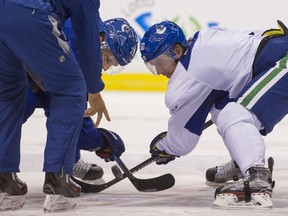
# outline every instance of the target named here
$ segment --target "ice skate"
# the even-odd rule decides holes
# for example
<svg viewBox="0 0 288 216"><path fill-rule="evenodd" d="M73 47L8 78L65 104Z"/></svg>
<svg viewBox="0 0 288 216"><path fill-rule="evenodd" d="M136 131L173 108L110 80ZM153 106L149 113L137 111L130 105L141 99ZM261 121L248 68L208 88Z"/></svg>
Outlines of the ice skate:
<svg viewBox="0 0 288 216"><path fill-rule="evenodd" d="M102 177L104 173L102 168L99 166L95 164L90 163L87 161L81 158L80 158L77 163L76 162L73 168L73 173L72 177L78 180L79 181L96 184L101 184L105 182Z"/></svg>
<svg viewBox="0 0 288 216"><path fill-rule="evenodd" d="M223 207L258 207L267 208L273 206L271 199L274 185L274 181L272 181L272 176L270 171L268 168L260 167L251 167L249 170L249 175L239 182L217 188L215 192L215 200L213 205Z"/></svg>
<svg viewBox="0 0 288 216"><path fill-rule="evenodd" d="M206 184L209 186L220 186L226 184L231 183L234 181L238 181L238 180L243 178L243 175L237 164L234 160L229 161L229 162L213 168L209 168L206 172Z"/></svg>
<svg viewBox="0 0 288 216"><path fill-rule="evenodd" d="M25 202L25 195L27 192L27 187L26 183L20 180L16 174L17 173L1 173L0 176L0 211L7 210L12 210L17 209L23 207L23 206Z"/></svg>
<svg viewBox="0 0 288 216"><path fill-rule="evenodd" d="M55 212L68 210L73 209L76 205L77 204L76 197L79 197L81 192L81 187L72 180L69 175L61 173L46 173L45 180L43 188L43 192L46 194L46 198L43 207L44 208L44 212Z"/></svg>

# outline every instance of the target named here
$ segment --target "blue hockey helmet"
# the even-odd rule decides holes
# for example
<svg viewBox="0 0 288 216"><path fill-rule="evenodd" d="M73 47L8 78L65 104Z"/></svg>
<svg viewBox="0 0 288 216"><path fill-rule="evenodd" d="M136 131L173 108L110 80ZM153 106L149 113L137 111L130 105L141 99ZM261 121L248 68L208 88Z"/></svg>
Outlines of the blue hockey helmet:
<svg viewBox="0 0 288 216"><path fill-rule="evenodd" d="M106 48L109 48L113 55L121 66L124 66L131 62L135 55L137 50L138 44L138 40L137 35L134 29L130 25L127 20L126 20L122 18L115 18L104 21L101 27L100 28L100 33L103 32L105 33L105 41L101 44L108 47Z"/></svg>
<svg viewBox="0 0 288 216"><path fill-rule="evenodd" d="M173 46L178 43L179 44L184 47L188 46L187 45L187 41L185 36L181 28L176 24L170 21L162 21L162 22L155 24L148 29L145 33L142 39L140 44L140 48L141 56L145 63L157 57L166 52L170 53L171 57L175 59L176 57L173 51Z"/></svg>

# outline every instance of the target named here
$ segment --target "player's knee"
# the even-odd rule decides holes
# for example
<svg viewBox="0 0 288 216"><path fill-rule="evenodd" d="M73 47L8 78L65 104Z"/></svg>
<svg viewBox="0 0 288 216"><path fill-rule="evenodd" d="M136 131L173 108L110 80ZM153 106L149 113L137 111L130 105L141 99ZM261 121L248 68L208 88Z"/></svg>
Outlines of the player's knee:
<svg viewBox="0 0 288 216"><path fill-rule="evenodd" d="M253 116L251 112L241 105L234 102L230 102L232 103L228 103L219 114L216 123L218 131L221 135L225 134L226 130L230 128L232 126L241 123L249 123L254 124L254 121Z"/></svg>

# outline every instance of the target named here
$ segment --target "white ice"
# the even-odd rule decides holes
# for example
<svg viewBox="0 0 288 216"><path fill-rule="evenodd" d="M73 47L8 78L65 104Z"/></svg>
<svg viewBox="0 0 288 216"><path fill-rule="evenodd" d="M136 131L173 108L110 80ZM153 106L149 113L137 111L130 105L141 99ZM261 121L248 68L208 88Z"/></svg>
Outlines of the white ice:
<svg viewBox="0 0 288 216"><path fill-rule="evenodd" d="M189 154L175 160L167 165L160 166L152 164L137 172L135 176L139 178L155 177L167 173L173 174L176 180L174 187L162 192L138 192L128 179L124 180L97 194L82 194L75 209L67 212L57 213L57 215L130 216L184 216L188 215L213 216L243 215L247 216L274 215L280 216L288 215L288 138L287 133L288 129L287 118L277 125L272 134L266 137L267 145L267 158L272 155L275 161L274 176L276 183L272 200L274 205L273 209L220 209L212 206L215 189L205 185L205 173L206 169L230 160L228 153L218 134L214 125L205 130L197 147ZM126 145L126 151L121 158L130 169L149 157L149 144L153 137L167 128L167 122L169 115L164 103L164 93L106 92L102 94L110 114L112 121L108 122L103 118L100 126L115 131L120 134ZM44 111L38 110L23 127L21 150L21 172L18 176L28 184L28 191L25 206L21 209L13 211L6 211L0 212L0 216L10 215L29 216L44 215L42 208L45 196L42 192L42 188L44 177L42 170L44 148L46 135ZM102 166L105 172L104 179L108 181L114 177L110 169L114 162L107 163L96 157L94 153L82 151L82 156L86 159Z"/></svg>

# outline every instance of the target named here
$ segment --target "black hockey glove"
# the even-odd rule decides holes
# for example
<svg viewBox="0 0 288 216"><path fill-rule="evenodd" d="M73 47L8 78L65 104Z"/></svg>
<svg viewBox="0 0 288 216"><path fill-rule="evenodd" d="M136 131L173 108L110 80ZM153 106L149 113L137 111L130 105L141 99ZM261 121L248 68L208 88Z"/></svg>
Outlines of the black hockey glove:
<svg viewBox="0 0 288 216"><path fill-rule="evenodd" d="M104 143L103 147L100 149L95 151L96 155L103 159L105 159L106 162L113 161L114 161L115 157L115 155L119 157L120 157L125 150L125 146L120 136L114 132L107 130L103 128L97 128L98 132L99 131Z"/></svg>
<svg viewBox="0 0 288 216"><path fill-rule="evenodd" d="M175 157L180 157L178 156L168 154L164 151L159 150L156 145L157 143L167 135L167 132L163 132L159 134L151 141L150 146L150 152L152 156L157 158L156 160L156 164L160 165L164 165L170 162L171 161L175 160Z"/></svg>

